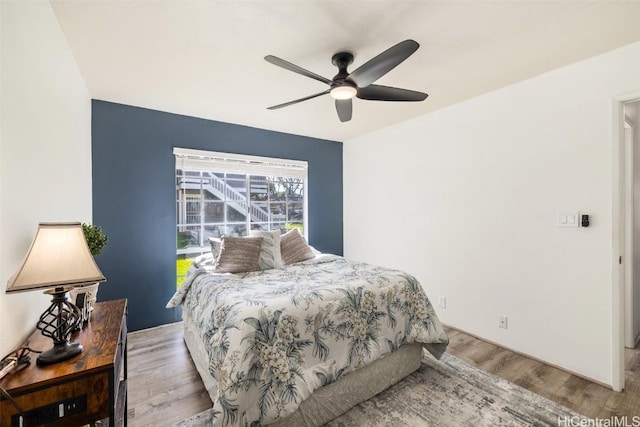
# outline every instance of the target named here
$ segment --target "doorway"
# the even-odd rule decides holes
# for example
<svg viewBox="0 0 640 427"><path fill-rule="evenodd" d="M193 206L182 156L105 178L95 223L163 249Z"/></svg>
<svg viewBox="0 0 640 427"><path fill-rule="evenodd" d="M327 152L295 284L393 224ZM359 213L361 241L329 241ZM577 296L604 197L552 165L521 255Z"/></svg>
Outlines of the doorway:
<svg viewBox="0 0 640 427"><path fill-rule="evenodd" d="M640 204L640 101L634 101L623 104L625 153L626 188L625 201L627 205L625 216L625 221L631 229L626 232L627 241L626 250L628 262L625 266L624 313L624 347L629 348L636 348L640 334Z"/></svg>
<svg viewBox="0 0 640 427"><path fill-rule="evenodd" d="M612 149L613 165L613 220L612 225L613 255L612 320L613 324L612 355L612 388L616 391L621 391L624 387L625 378L624 351L626 346L634 348L640 329L640 289L640 217L640 198L640 147L639 143L640 129L640 90L632 93L615 97L613 101L613 145Z"/></svg>

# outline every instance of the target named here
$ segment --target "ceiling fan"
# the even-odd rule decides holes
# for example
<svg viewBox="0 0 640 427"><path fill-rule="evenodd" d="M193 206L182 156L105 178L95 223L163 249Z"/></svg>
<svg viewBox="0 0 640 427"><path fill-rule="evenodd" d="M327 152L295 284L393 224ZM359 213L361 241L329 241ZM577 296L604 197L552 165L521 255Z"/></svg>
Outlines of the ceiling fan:
<svg viewBox="0 0 640 427"><path fill-rule="evenodd" d="M353 55L348 52L340 52L333 55L332 62L339 70L332 80L326 78L272 55L265 56L265 60L273 64L288 70L319 81L329 85L328 90L299 99L267 108L273 110L281 108L324 95L329 94L334 98L338 116L341 122L348 122L352 117L352 99L355 95L358 99L381 101L423 101L428 95L424 93L411 90L372 84L413 54L418 49L419 45L415 40L405 40L388 49L370 60L351 73L347 72L347 68L353 61Z"/></svg>

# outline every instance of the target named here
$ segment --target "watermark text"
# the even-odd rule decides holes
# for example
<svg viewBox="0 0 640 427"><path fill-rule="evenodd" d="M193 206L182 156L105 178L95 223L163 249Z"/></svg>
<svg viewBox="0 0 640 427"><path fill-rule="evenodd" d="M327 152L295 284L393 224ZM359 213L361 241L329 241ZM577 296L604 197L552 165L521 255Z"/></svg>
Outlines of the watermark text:
<svg viewBox="0 0 640 427"><path fill-rule="evenodd" d="M558 427L640 427L640 416L614 416L607 418L591 418L589 419L578 416L566 416L558 418Z"/></svg>

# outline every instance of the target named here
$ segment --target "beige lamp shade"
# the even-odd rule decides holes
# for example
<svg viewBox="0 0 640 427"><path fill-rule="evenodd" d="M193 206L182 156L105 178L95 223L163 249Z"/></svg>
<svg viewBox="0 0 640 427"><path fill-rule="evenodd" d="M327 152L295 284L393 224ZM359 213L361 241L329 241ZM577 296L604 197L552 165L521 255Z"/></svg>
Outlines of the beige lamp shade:
<svg viewBox="0 0 640 427"><path fill-rule="evenodd" d="M83 233L81 223L76 222L72 223L40 223L36 235L22 264L16 273L10 278L6 289L7 293L33 290L43 288L72 287L101 282L106 280L96 264L94 259L90 252Z"/></svg>

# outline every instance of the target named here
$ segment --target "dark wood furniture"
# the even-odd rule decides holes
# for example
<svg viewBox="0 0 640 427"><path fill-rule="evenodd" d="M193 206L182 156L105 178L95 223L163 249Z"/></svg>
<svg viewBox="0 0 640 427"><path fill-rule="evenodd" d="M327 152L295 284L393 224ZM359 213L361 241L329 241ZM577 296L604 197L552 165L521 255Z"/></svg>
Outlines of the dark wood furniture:
<svg viewBox="0 0 640 427"><path fill-rule="evenodd" d="M0 394L0 427L63 426L68 427L85 425L97 421L108 419L108 426L127 426L127 300L104 301L96 304L89 323L80 331L72 335L72 342L80 342L84 349L79 355L66 361L47 366L36 366L34 354L30 366L1 380L0 384L23 410L21 415L12 403ZM42 336L38 330L30 336L29 347L38 350L45 350L51 346L51 340Z"/></svg>

